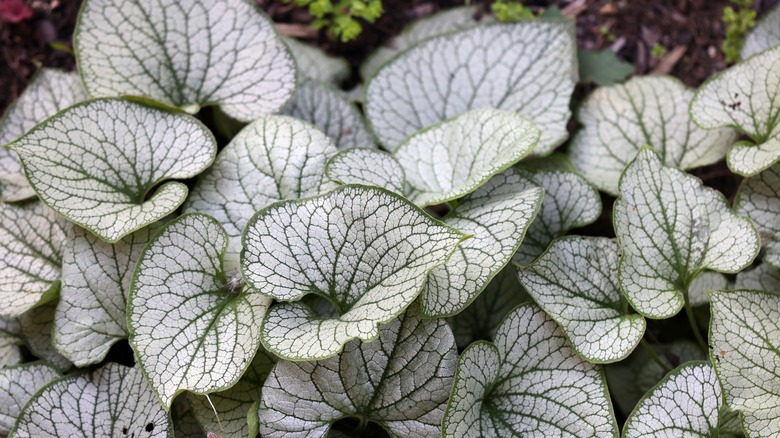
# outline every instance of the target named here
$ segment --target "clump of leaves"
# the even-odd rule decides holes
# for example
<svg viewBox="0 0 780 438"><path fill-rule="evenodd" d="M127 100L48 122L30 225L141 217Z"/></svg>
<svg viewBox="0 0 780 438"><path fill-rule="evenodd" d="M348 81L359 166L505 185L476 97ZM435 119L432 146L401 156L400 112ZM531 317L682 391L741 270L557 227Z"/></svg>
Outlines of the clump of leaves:
<svg viewBox="0 0 780 438"><path fill-rule="evenodd" d="M518 1L508 0L495 0L490 7L491 11L499 22L515 22L534 18L535 16L532 10Z"/></svg>
<svg viewBox="0 0 780 438"><path fill-rule="evenodd" d="M724 54L726 62L732 63L740 60L740 52L747 34L755 25L756 11L751 8L753 3L752 0L730 0L734 7L730 6L723 7L722 20L726 28L726 35L721 47Z"/></svg>
<svg viewBox="0 0 780 438"><path fill-rule="evenodd" d="M79 73L42 69L4 117L0 137L0 436L18 437L103 436L217 437L360 436L377 433L395 437L532 436L616 437L654 436L680 430L692 436L780 435L780 356L780 161L777 99L780 39L772 25L760 26L747 49L759 52L695 91L670 77L639 77L595 89L577 110L581 129L568 140L572 93L579 76L572 23L559 18L499 23L469 7L454 9L418 22L365 62L365 100L359 109L337 86L349 73L346 64L306 45L278 37L267 17L245 0L160 0L153 5L109 0L85 0L74 39ZM733 170L746 176L733 204L686 171L725 159ZM611 237L570 235L602 216L600 190L614 196ZM213 130L230 140L219 150ZM620 425L612 401L628 420Z"/></svg>
<svg viewBox="0 0 780 438"><path fill-rule="evenodd" d="M326 29L329 35L343 42L348 42L355 39L363 30L363 26L360 21L361 20L371 23L375 22L383 13L382 0L285 0L289 2L293 2L299 6L308 7L308 11L315 18L311 25L315 29Z"/></svg>

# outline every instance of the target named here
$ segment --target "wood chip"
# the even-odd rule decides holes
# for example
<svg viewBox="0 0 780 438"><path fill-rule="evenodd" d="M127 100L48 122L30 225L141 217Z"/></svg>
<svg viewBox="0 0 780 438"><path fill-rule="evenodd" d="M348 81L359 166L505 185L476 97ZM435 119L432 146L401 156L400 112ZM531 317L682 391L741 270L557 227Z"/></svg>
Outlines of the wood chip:
<svg viewBox="0 0 780 438"><path fill-rule="evenodd" d="M567 6L561 10L562 15L569 17L575 17L588 8L586 4L587 0L575 0Z"/></svg>
<svg viewBox="0 0 780 438"><path fill-rule="evenodd" d="M656 67L652 69L651 74L660 75L669 74L673 69L676 64L680 61L687 50L688 46L681 45L676 47L665 55L659 62Z"/></svg>
<svg viewBox="0 0 780 438"><path fill-rule="evenodd" d="M275 27L277 31L281 34L285 36L296 38L307 38L312 39L317 37L319 31L312 28L307 24L297 24L279 23L275 23Z"/></svg>

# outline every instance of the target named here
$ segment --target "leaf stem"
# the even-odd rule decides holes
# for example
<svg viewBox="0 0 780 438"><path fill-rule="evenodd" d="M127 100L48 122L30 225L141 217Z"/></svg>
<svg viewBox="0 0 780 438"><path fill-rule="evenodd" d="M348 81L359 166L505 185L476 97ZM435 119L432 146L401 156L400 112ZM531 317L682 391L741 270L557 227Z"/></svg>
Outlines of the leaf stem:
<svg viewBox="0 0 780 438"><path fill-rule="evenodd" d="M708 345L703 336L698 326L689 297L688 288L687 285L684 289L684 305L685 309L688 319L690 325L696 339L703 351L707 352L708 348Z"/></svg>
<svg viewBox="0 0 780 438"><path fill-rule="evenodd" d="M671 369L658 355L655 351L643 337L640 341L640 344L654 362L655 362L663 369L665 373L670 373Z"/></svg>

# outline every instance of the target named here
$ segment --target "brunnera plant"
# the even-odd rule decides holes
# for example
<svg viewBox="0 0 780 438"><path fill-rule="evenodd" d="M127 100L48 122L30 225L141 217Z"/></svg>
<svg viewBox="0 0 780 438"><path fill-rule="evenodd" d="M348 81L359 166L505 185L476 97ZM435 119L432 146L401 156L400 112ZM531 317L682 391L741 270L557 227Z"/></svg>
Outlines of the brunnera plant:
<svg viewBox="0 0 780 438"><path fill-rule="evenodd" d="M364 81L360 108L339 86L350 66L309 46L277 35L269 18L246 0L85 1L74 36L77 73L42 68L2 120L0 139L0 435L15 437L112 436L156 437L419 436L571 436L575 437L720 436L772 437L780 435L780 171L780 35L780 12L769 14L746 40L742 61L694 91L671 77L639 77L595 89L577 109L580 127L569 140L570 107L578 69L573 24L562 17L502 24L470 7L452 9L417 22L366 60L360 71ZM685 171L724 160L744 179L733 203ZM611 206L613 227L603 236L579 236L576 230L597 220Z"/></svg>

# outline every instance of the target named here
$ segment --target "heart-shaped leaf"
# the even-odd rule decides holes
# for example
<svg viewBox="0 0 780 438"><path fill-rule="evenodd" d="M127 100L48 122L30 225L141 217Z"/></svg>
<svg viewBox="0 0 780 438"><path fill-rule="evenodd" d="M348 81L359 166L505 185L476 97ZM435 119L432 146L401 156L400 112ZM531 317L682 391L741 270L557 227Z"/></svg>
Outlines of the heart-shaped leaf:
<svg viewBox="0 0 780 438"><path fill-rule="evenodd" d="M139 368L129 368L116 363L110 363L88 374L70 375L48 384L32 398L22 411L10 435L16 438L73 437L169 437L173 434L169 418L150 389Z"/></svg>
<svg viewBox="0 0 780 438"><path fill-rule="evenodd" d="M752 31L748 33L741 49L741 58L746 59L758 53L776 46L780 45L780 7L776 7L764 15Z"/></svg>
<svg viewBox="0 0 780 438"><path fill-rule="evenodd" d="M357 147L375 147L373 138L366 128L363 117L357 108L339 91L326 85L310 80L302 83L297 89L296 94L285 109L284 114L312 123L326 133L334 142L338 149L345 149Z"/></svg>
<svg viewBox="0 0 780 438"><path fill-rule="evenodd" d="M60 300L54 320L54 345L77 366L81 367L102 361L114 343L127 337L126 303L130 293L130 284L136 263L141 252L150 239L152 231L147 227L131 234L114 244L104 242L82 228L74 227L63 256L62 281Z"/></svg>
<svg viewBox="0 0 780 438"><path fill-rule="evenodd" d="M734 127L753 141L739 141L729 151L727 155L728 166L733 172L746 176L752 176L780 161L780 77L776 72L780 70L780 46L760 53L732 67L709 80L698 90L691 103L690 110L691 116L697 124L706 129L726 127Z"/></svg>
<svg viewBox="0 0 780 438"><path fill-rule="evenodd" d="M542 132L534 154L546 155L567 138L566 124L570 116L569 102L577 77L574 39L570 24L563 21L532 20L518 23L485 25L455 33L433 37L413 47L383 66L368 84L366 92L366 113L371 126L381 143L391 149L401 143L403 139L417 131L476 108L493 108L518 112L534 122Z"/></svg>
<svg viewBox="0 0 780 438"><path fill-rule="evenodd" d="M134 276L128 306L128 323L130 334L130 343L154 391L167 409L177 394L185 390L203 394L229 388L235 384L250 364L259 346L260 324L270 302L268 298L244 286L239 273L224 270L223 259L228 243L228 236L216 220L203 214L188 214L180 217L168 224L152 238L139 257Z"/></svg>
<svg viewBox="0 0 780 438"><path fill-rule="evenodd" d="M272 371L263 388L259 415L261 436L266 437L306 436L311 437L332 436L335 431L329 432L334 422L345 417L359 417L361 421L378 423L392 437L441 437L441 418L451 387L457 356L452 333L442 319L420 319L418 311L412 308L394 321L382 327L377 341L364 343L357 340L347 343L339 356L317 362L280 362Z"/></svg>
<svg viewBox="0 0 780 438"><path fill-rule="evenodd" d="M395 158L386 152L374 149L356 148L340 152L327 161L325 171L328 177L333 181L340 184L358 184L381 187L399 194L404 194L405 178L404 170Z"/></svg>
<svg viewBox="0 0 780 438"><path fill-rule="evenodd" d="M765 249L764 262L780 268L780 164L777 164L755 176L748 179L741 185L735 201L736 210L740 214L748 216L759 232Z"/></svg>
<svg viewBox="0 0 780 438"><path fill-rule="evenodd" d="M602 205L598 191L572 169L553 168L538 170L525 169L523 175L531 180L544 189L544 195L541 207L535 219L530 226L513 260L520 265L527 265L544 252L555 238L561 237L574 228L584 226L593 222L601 215ZM565 159L564 166L570 166L569 162ZM545 163L533 163L537 165Z"/></svg>
<svg viewBox="0 0 780 438"><path fill-rule="evenodd" d="M267 116L250 124L240 131L220 153L214 164L199 180L184 207L184 212L197 211L211 215L223 224L229 237L226 264L237 266L240 249L240 236L249 220L255 212L277 201L312 196L332 188L325 175L325 164L328 158L337 152L330 139L323 133L310 124L284 116Z"/></svg>
<svg viewBox="0 0 780 438"><path fill-rule="evenodd" d="M614 239L572 236L555 241L548 250L531 265L519 271L519 281L534 299L561 327L577 352L589 361L596 363L607 363L622 360L631 353L643 336L646 324L642 315L629 313L617 282L617 270L621 250Z"/></svg>
<svg viewBox="0 0 780 438"><path fill-rule="evenodd" d="M318 48L292 38L285 37L281 37L286 44L296 62L299 76L303 79L307 78L324 83L338 85L350 76L351 67L346 60L329 56L325 52Z"/></svg>
<svg viewBox="0 0 780 438"><path fill-rule="evenodd" d="M490 109L479 109L469 111L450 120L440 123L413 135L395 150L394 155L404 170L407 181L413 188L410 199L420 206L434 205L461 197L475 190L493 176L503 171L530 153L539 140L539 131L532 122L513 112Z"/></svg>
<svg viewBox="0 0 780 438"><path fill-rule="evenodd" d="M747 289L773 291L780 291L780 270L768 264L761 264L754 269L741 271L737 276L734 285L733 289Z"/></svg>
<svg viewBox="0 0 780 438"><path fill-rule="evenodd" d="M623 438L678 436L707 438L718 435L720 412L724 408L721 390L714 370L710 364L703 362L687 362L671 372L649 392L641 400L627 420L623 432Z"/></svg>
<svg viewBox="0 0 780 438"><path fill-rule="evenodd" d="M23 343L21 337L21 329L18 320L15 318L0 316L0 369L12 365L22 362L22 356L19 346Z"/></svg>
<svg viewBox="0 0 780 438"><path fill-rule="evenodd" d="M271 21L251 3L243 0L162 0L151 3L143 2L128 3L121 0L88 0L82 7L73 39L80 71L89 94L96 97L129 95L144 96L195 113L204 105L217 105L232 118L247 122L279 110L294 92L296 74L294 62L285 45L275 32Z"/></svg>
<svg viewBox="0 0 780 438"><path fill-rule="evenodd" d="M704 305L709 303L709 298L705 291L712 290L724 290L730 288L728 278L723 274L711 271L703 271L692 280L689 287L689 298L691 306L697 306Z"/></svg>
<svg viewBox="0 0 780 438"><path fill-rule="evenodd" d="M492 340L498 327L510 310L523 302L530 301L529 297L518 281L516 266L510 263L499 272L469 306L459 313L447 319L454 333L457 345L459 350L465 349L471 343L480 340Z"/></svg>
<svg viewBox="0 0 780 438"><path fill-rule="evenodd" d="M52 366L42 362L36 362L0 369L0 435L5 436L9 433L22 409L35 393L48 383L60 377L60 372Z"/></svg>
<svg viewBox="0 0 780 438"><path fill-rule="evenodd" d="M55 366L61 370L66 371L70 369L73 364L65 357L60 352L53 343L52 337L57 300L52 300L27 311L19 317L20 324L22 335L28 348L35 356L48 362Z"/></svg>
<svg viewBox="0 0 780 438"><path fill-rule="evenodd" d="M113 242L173 212L186 198L188 190L184 183L168 182L153 190L163 180L191 178L204 170L213 162L216 151L216 142L209 130L193 117L120 99L100 99L75 105L38 125L11 146L21 157L31 184L43 201L60 214L91 231L106 241Z"/></svg>
<svg viewBox="0 0 780 438"><path fill-rule="evenodd" d="M601 190L614 195L618 195L618 183L623 170L634 158L638 150L645 145L651 145L661 156L665 165L685 170L711 164L723 158L727 150L738 138L733 129L718 129L707 131L695 125L688 114L688 106L695 92L673 77L645 76L633 78L624 84L598 88L585 100L578 113L578 119L584 126L573 139L569 153L578 170Z"/></svg>
<svg viewBox="0 0 780 438"><path fill-rule="evenodd" d="M87 98L78 74L59 71L54 69L42 68L33 78L22 94L11 104L0 122L0 145L8 144L24 134L38 123L67 107ZM23 200L36 195L26 180L21 163L16 153L4 148L0 148L0 200L6 202Z"/></svg>
<svg viewBox="0 0 780 438"><path fill-rule="evenodd" d="M466 6L448 9L416 21L405 28L387 44L374 51L360 67L360 74L366 81L373 76L381 66L391 59L415 45L432 37L470 28L477 26L481 22L493 21L489 17L481 14L477 6Z"/></svg>
<svg viewBox="0 0 780 438"><path fill-rule="evenodd" d="M508 315L497 331L494 343L481 341L473 344L463 352L459 360L452 392L442 424L445 437L512 436L560 436L587 437L618 436L618 431L601 368L582 360L569 346L561 330L542 310L530 303L518 307Z"/></svg>
<svg viewBox="0 0 780 438"><path fill-rule="evenodd" d="M263 323L263 343L274 354L291 360L316 360L334 356L351 339L373 340L379 333L378 324L393 320L419 295L430 270L446 261L465 236L461 233L431 218L404 198L380 188L347 185L315 198L282 202L260 211L250 220L243 237L242 270L247 282L258 291L281 301L295 301L310 293L321 295L329 299L342 316L335 319L319 318L303 303L282 303L272 306Z"/></svg>
<svg viewBox="0 0 780 438"><path fill-rule="evenodd" d="M714 291L710 293L712 317L710 323L711 360L715 368L728 405L741 414L746 434L752 437L770 437L780 435L780 397L776 390L780 384L780 297L775 293L756 291L739 290L735 291Z"/></svg>
<svg viewBox="0 0 780 438"><path fill-rule="evenodd" d="M463 242L447 262L431 271L421 297L423 312L426 316L442 317L457 314L467 306L483 291L490 281L511 259L516 252L528 227L536 215L542 200L543 190L524 177L517 171L510 169L492 178L474 192L460 200L456 208L443 219L444 223L474 237Z"/></svg>
<svg viewBox="0 0 780 438"><path fill-rule="evenodd" d="M680 311L688 297L688 289L693 278L704 269L735 274L751 263L759 251L759 237L749 220L732 213L721 193L702 185L700 180L677 169L666 167L651 149L643 148L621 178L620 197L615 203L613 220L617 237L623 250L618 276L622 288L632 306L642 315L657 319L670 317Z"/></svg>
<svg viewBox="0 0 780 438"><path fill-rule="evenodd" d="M16 205L0 203L0 247L5 255L0 260L0 316L18 316L31 308L41 301L46 301L54 297L59 289L61 256L69 225L66 221L40 202L30 202Z"/></svg>
<svg viewBox="0 0 780 438"><path fill-rule="evenodd" d="M205 431L216 432L225 437L257 437L257 420L262 386L276 362L275 358L261 348L257 353L251 364L239 381L229 389L206 396L189 393L188 398L194 414ZM219 419L215 418L214 410L218 413Z"/></svg>

